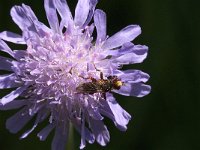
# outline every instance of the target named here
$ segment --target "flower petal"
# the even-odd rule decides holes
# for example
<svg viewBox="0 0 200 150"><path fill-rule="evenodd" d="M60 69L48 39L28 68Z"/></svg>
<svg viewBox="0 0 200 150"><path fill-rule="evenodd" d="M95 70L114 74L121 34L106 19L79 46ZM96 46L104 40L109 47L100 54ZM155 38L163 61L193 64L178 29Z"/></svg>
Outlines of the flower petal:
<svg viewBox="0 0 200 150"><path fill-rule="evenodd" d="M89 129L85 127L84 132L85 130L85 136L86 140L90 143L94 143L95 139L94 135L89 131L91 130L87 130ZM71 120L74 126L79 133L81 133L81 120L73 118L71 118Z"/></svg>
<svg viewBox="0 0 200 150"><path fill-rule="evenodd" d="M24 139L25 138L31 133L33 132L31 131L35 131L33 130L37 127L38 123L39 122L35 122L32 128L28 130L24 133L23 134L20 138L20 139Z"/></svg>
<svg viewBox="0 0 200 150"><path fill-rule="evenodd" d="M92 131L94 134L96 138L96 141L102 146L106 146L106 145L110 140L110 135L108 130L107 129L107 128L102 121L91 119L90 119L89 123L90 123Z"/></svg>
<svg viewBox="0 0 200 150"><path fill-rule="evenodd" d="M46 111L42 110L43 111L40 111L37 115L35 122L32 128L26 131L20 138L21 139L25 138L31 133L32 133L33 130L37 127L40 122L45 121L43 120L47 118L47 117L46 113L47 115Z"/></svg>
<svg viewBox="0 0 200 150"><path fill-rule="evenodd" d="M68 126L64 128L66 129L64 130L60 127L56 127L55 132L55 134L52 142L51 149L54 150L63 150L67 149L65 148L67 143L68 137L68 135L69 124L67 124Z"/></svg>
<svg viewBox="0 0 200 150"><path fill-rule="evenodd" d="M28 113L28 111L26 107L24 108L19 111L14 115L8 119L7 118L6 124L6 128L12 133L16 133L24 127L33 117L34 116L30 116Z"/></svg>
<svg viewBox="0 0 200 150"><path fill-rule="evenodd" d="M133 49L135 45L133 43L129 42L126 42L128 43L125 43L118 49L111 50L113 49L108 49L104 50L104 54L107 56L110 55L115 58L128 53L132 53L133 51Z"/></svg>
<svg viewBox="0 0 200 150"><path fill-rule="evenodd" d="M94 119L99 120L103 120L103 117L99 112L98 108L94 108L91 106L90 105L87 109L88 112L90 117L92 117Z"/></svg>
<svg viewBox="0 0 200 150"><path fill-rule="evenodd" d="M123 44L121 48L120 50L119 48L119 53L121 54L132 53L132 52L138 55L143 55L147 53L148 51L148 47L144 45L134 45L133 43L129 42L124 44Z"/></svg>
<svg viewBox="0 0 200 150"><path fill-rule="evenodd" d="M128 49L124 49L124 48L119 50L119 53L124 54L120 56L115 59L116 62L122 64L132 64L144 62L142 61L147 57L148 47L144 45L133 45L131 49L131 47L126 48Z"/></svg>
<svg viewBox="0 0 200 150"><path fill-rule="evenodd" d="M12 7L11 11L11 15L13 20L19 27L23 32L24 29L28 29L30 31L35 31L34 22L35 21L37 21L37 19L35 15L31 9L31 8L25 5L21 6L23 7L19 6L16 6Z"/></svg>
<svg viewBox="0 0 200 150"><path fill-rule="evenodd" d="M94 21L97 31L97 42L104 41L106 37L106 14L101 10L97 9L94 14Z"/></svg>
<svg viewBox="0 0 200 150"><path fill-rule="evenodd" d="M7 31L2 32L0 34L0 38L6 41L7 41L18 44L26 44L24 40L21 35L19 35L15 33Z"/></svg>
<svg viewBox="0 0 200 150"><path fill-rule="evenodd" d="M66 0L54 0L54 4L57 10L60 15L62 20L61 22L67 27L70 21L71 23L72 21L72 15L69 8L67 3Z"/></svg>
<svg viewBox="0 0 200 150"><path fill-rule="evenodd" d="M93 17L96 5L98 2L98 0L90 0L90 5L89 3L90 6L88 15L86 20L83 26L83 28L87 26L88 26L88 25L92 19L92 17Z"/></svg>
<svg viewBox="0 0 200 150"><path fill-rule="evenodd" d="M127 53L129 54L125 54L121 56L114 60L117 62L121 64L125 64L123 65L127 64L131 64L140 63L146 58L147 54L143 55L142 57L137 55L133 53Z"/></svg>
<svg viewBox="0 0 200 150"><path fill-rule="evenodd" d="M81 121L81 143L79 147L81 148L79 149L81 149L85 148L86 144L86 142L85 138L86 140L85 135L85 117L83 114Z"/></svg>
<svg viewBox="0 0 200 150"><path fill-rule="evenodd" d="M25 100L13 100L15 101L11 101L11 102L4 105L0 105L0 110L6 110L17 109L27 104L27 101Z"/></svg>
<svg viewBox="0 0 200 150"><path fill-rule="evenodd" d="M88 99L88 103L91 104L87 106L88 115L92 118L96 120L103 120L103 116L100 114L98 106L95 106L98 104L94 104L93 105L94 101L93 97L89 97Z"/></svg>
<svg viewBox="0 0 200 150"><path fill-rule="evenodd" d="M50 133L55 127L55 124L51 123L52 124L49 124L38 133L37 135L41 141L45 141L47 137Z"/></svg>
<svg viewBox="0 0 200 150"><path fill-rule="evenodd" d="M0 56L0 62L1 66L0 64L0 70L3 70L12 71L12 62L13 60L12 59Z"/></svg>
<svg viewBox="0 0 200 150"><path fill-rule="evenodd" d="M23 86L21 87L20 87L10 93L2 98L1 100L0 98L0 105L4 105L12 101L19 96L22 92L26 90L28 86Z"/></svg>
<svg viewBox="0 0 200 150"><path fill-rule="evenodd" d="M34 25L37 33L36 35L36 39L38 35L43 38L43 37L48 36L52 33L52 30L50 29L44 24L38 21L34 21ZM34 33L29 32L28 34L30 35L24 37L29 37L27 38L25 39L28 40L29 40L30 36L32 39L34 37L31 37L33 34ZM25 31L24 32L25 34Z"/></svg>
<svg viewBox="0 0 200 150"><path fill-rule="evenodd" d="M20 28L23 32L23 36L26 42L31 36L35 36L34 33L37 33L37 37L38 35L41 36L46 35L46 34L51 32L48 27L43 24L44 23L39 22L37 18L32 10L29 6L23 4L21 8L21 6L14 6L11 10L11 15L14 21Z"/></svg>
<svg viewBox="0 0 200 150"><path fill-rule="evenodd" d="M54 6L53 0L44 0L44 5L47 18L50 26L52 30L56 32L57 33L59 33L59 24L58 17L56 11L55 4Z"/></svg>
<svg viewBox="0 0 200 150"><path fill-rule="evenodd" d="M14 74L4 75L0 75L0 89L11 88L15 87L19 87L20 84L14 81L17 79L17 78L15 74L13 73Z"/></svg>
<svg viewBox="0 0 200 150"><path fill-rule="evenodd" d="M102 48L105 49L112 49L120 46L127 42L129 42L135 39L141 32L141 28L137 25L130 25L126 27L112 36L106 40Z"/></svg>
<svg viewBox="0 0 200 150"><path fill-rule="evenodd" d="M38 21L38 20L36 16L32 10L30 6L23 4L22 3L22 8L23 8L25 13L27 17L28 20L29 18L30 22L34 21Z"/></svg>
<svg viewBox="0 0 200 150"><path fill-rule="evenodd" d="M115 124L120 130L124 131L128 128L126 126L131 118L130 114L125 111L116 101L115 99L111 94L107 94L107 102L115 118L114 122Z"/></svg>
<svg viewBox="0 0 200 150"><path fill-rule="evenodd" d="M15 59L19 60L25 56L26 54L27 56L27 52L24 50L14 50L13 53ZM13 63L14 65L14 62Z"/></svg>
<svg viewBox="0 0 200 150"><path fill-rule="evenodd" d="M75 16L74 21L76 26L82 27L86 20L87 19L90 7L90 0L78 0L78 1L75 11Z"/></svg>
<svg viewBox="0 0 200 150"><path fill-rule="evenodd" d="M148 81L150 76L146 73L143 72L139 70L133 70L132 69L128 70L122 71L122 74L118 74L117 76L124 82L134 83L143 82L144 82L144 83Z"/></svg>
<svg viewBox="0 0 200 150"><path fill-rule="evenodd" d="M0 39L0 51L6 52L7 53L11 56L13 57L13 52L9 47L4 41Z"/></svg>
<svg viewBox="0 0 200 150"><path fill-rule="evenodd" d="M127 96L131 96L142 97L150 93L151 89L151 86L143 84L144 83L125 83L124 87L123 85L119 90L112 90L116 93Z"/></svg>

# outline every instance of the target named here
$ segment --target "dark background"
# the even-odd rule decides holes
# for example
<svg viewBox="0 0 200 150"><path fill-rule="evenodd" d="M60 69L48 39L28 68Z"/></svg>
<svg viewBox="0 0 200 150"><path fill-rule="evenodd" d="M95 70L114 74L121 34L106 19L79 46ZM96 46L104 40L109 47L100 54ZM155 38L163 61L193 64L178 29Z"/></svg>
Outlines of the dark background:
<svg viewBox="0 0 200 150"><path fill-rule="evenodd" d="M196 150L200 149L200 99L199 95L200 89L200 81L199 77L200 59L199 39L200 31L200 16L198 0L101 0L96 7L102 9L107 13L108 31L108 35L111 35L130 24L139 24L142 28L142 34L133 42L136 44L144 44L150 47L148 57L143 63L130 66L128 67L132 68L140 69L150 74L151 78L148 83L152 86L152 90L151 94L143 98L117 96L119 104L134 117L129 123L127 132L122 132L115 128L111 121L106 120L111 136L111 141L106 147L102 147L95 143L94 145L87 144L86 149L91 150L95 149L98 150L104 149L111 150L176 150ZM0 150L37 150L41 150L50 149L53 132L45 142L40 142L36 135L41 127L37 128L29 137L23 140L18 139L23 132L31 126L30 123L24 130L17 134L12 134L7 131L5 127L6 118L12 115L16 111L8 111L4 112L0 112ZM12 6L24 3L31 6L41 22L47 23L43 7L43 1L17 0L10 1L0 1L0 31L8 30L21 33L17 26L12 21L9 15L9 11ZM80 141L80 136L75 132L75 149L78 149ZM76 2L76 0L67 0L73 12ZM3 96L3 91L0 95Z"/></svg>

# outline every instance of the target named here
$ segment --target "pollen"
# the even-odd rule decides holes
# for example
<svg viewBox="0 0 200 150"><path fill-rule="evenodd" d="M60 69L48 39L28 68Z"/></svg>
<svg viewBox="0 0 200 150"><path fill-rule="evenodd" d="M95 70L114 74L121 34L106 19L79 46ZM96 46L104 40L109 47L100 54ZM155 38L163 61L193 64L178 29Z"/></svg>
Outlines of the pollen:
<svg viewBox="0 0 200 150"><path fill-rule="evenodd" d="M118 81L114 84L118 87L121 87L123 85L122 81Z"/></svg>

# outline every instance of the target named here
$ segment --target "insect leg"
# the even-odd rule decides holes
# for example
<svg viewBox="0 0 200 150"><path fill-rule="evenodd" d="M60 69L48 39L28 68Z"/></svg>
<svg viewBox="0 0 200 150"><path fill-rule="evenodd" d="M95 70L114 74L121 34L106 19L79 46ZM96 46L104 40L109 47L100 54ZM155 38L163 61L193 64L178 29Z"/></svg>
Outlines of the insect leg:
<svg viewBox="0 0 200 150"><path fill-rule="evenodd" d="M94 63L93 64L95 69L100 72L100 79L103 79L103 72L101 70L97 69Z"/></svg>
<svg viewBox="0 0 200 150"><path fill-rule="evenodd" d="M103 79L103 72L100 72L100 79Z"/></svg>
<svg viewBox="0 0 200 150"><path fill-rule="evenodd" d="M84 77L80 75L78 76L80 77L87 80L88 79L89 79L93 82L94 82L98 81L94 78L92 77Z"/></svg>
<svg viewBox="0 0 200 150"><path fill-rule="evenodd" d="M106 92L102 93L102 97L103 97L105 101L106 99L106 93L104 93Z"/></svg>

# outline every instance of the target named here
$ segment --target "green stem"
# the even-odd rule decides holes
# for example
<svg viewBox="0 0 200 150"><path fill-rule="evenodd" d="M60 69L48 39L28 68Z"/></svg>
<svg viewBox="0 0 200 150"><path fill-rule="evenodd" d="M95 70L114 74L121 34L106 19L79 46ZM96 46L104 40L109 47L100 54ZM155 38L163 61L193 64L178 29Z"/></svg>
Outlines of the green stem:
<svg viewBox="0 0 200 150"><path fill-rule="evenodd" d="M69 129L69 133L67 146L67 150L74 150L74 135L73 126L71 122L70 121Z"/></svg>

